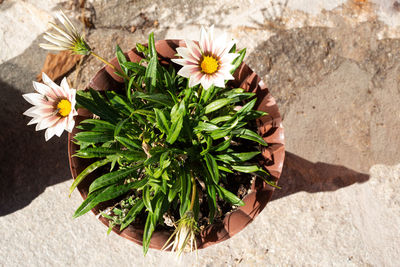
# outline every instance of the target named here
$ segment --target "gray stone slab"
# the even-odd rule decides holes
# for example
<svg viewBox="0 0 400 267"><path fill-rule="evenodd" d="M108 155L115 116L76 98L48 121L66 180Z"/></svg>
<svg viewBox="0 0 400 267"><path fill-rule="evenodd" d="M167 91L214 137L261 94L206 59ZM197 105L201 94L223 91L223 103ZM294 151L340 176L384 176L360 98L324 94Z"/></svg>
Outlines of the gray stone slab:
<svg viewBox="0 0 400 267"><path fill-rule="evenodd" d="M86 1L86 11L91 14L95 28L87 32L87 38L97 52L107 58L113 57L114 46L118 42L124 51L132 48L136 42L145 42L149 33L154 30L157 39L174 38L197 38L200 25L215 24L217 33L224 31L237 39L239 47L249 47L246 61L262 78L276 98L284 119L287 154L280 183L283 188L275 192L272 200L254 222L232 238L220 244L198 251L198 258L193 254L186 255L178 262L171 253L152 250L143 258L142 248L114 234L106 235L106 229L91 213L74 220L71 216L82 200L76 191L68 199L68 189L71 183L66 148L66 135L44 142L44 132L34 132L34 126L24 125L30 120L21 114L30 106L22 99L21 94L33 91L31 83L39 72L47 53L37 47L42 40L43 21L35 25L32 21L50 20L56 5L50 0L35 1L4 1L0 6L0 40L0 123L1 127L0 144L0 247L0 266L11 266L269 266L400 266L400 171L400 108L399 70L400 48L399 13L390 1L338 1L320 2L312 0L290 1L152 1ZM78 74L75 70L68 77L75 87L83 88L102 64L91 58L84 61ZM66 9L76 22L80 13L71 0L57 5ZM13 23L4 23L12 15Z"/></svg>

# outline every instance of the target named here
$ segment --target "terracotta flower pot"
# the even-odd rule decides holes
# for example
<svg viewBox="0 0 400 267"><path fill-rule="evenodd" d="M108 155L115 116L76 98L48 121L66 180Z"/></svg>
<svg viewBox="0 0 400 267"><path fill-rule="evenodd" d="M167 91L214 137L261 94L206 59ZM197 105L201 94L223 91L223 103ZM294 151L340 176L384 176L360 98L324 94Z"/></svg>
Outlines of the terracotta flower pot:
<svg viewBox="0 0 400 267"><path fill-rule="evenodd" d="M257 74L253 71L244 62L234 73L235 80L229 82L228 85L256 93L258 100L256 104L257 109L269 113L257 121L258 132L269 145L263 149L264 166L269 172L274 180L278 181L282 170L284 158L284 137L280 114L275 101ZM272 196L274 189L260 179L256 179L251 188L251 192L243 199L245 205L232 212L224 218L223 223L217 223L207 226L200 234L197 239L197 248L204 248L228 239L246 227L264 208ZM101 91L111 89L115 90L124 87L122 79L114 74L112 69L107 66L99 70L90 82L89 87ZM73 179L90 164L90 160L71 156L80 148L71 141L79 130L75 127L73 131L68 137L68 147L70 168ZM185 45L183 41L177 40L162 40L155 43L161 64L172 64L170 59L175 57L177 47ZM121 231L116 227L112 230L121 236L141 245L142 241L144 225L133 224ZM161 249L172 232L155 230L152 236L149 248ZM77 188L84 199L87 197L90 184L100 173L95 172L85 178ZM139 62L142 58L141 54L134 49L125 54L131 62ZM79 110L76 126L90 115L87 111ZM107 203L101 203L92 210L95 214L107 207ZM108 219L99 216L100 221L108 226ZM119 66L115 57L111 62L116 66Z"/></svg>

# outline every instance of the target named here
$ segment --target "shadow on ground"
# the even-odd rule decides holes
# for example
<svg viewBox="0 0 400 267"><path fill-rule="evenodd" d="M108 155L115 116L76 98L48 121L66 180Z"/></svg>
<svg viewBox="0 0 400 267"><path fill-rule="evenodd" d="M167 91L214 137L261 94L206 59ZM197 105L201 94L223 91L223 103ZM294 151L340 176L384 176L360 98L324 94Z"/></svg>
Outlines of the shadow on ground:
<svg viewBox="0 0 400 267"><path fill-rule="evenodd" d="M0 88L1 92L0 103L0 123L1 127L0 144L1 149L0 158L0 216L6 215L20 209L25 207L45 190L47 186L62 182L70 178L68 166L67 147L67 142L65 132L61 138L53 138L46 143L44 137L44 131L35 132L35 126L25 126L30 119L21 114L31 106L21 97L22 93L8 84L0 80Z"/></svg>
<svg viewBox="0 0 400 267"><path fill-rule="evenodd" d="M275 190L273 195L271 201L302 191L312 193L330 191L334 191L341 188L349 186L355 183L361 183L365 182L369 179L369 175L354 171L343 166L324 163L321 162L313 163L289 152L286 152L282 175L279 180L279 185L282 189Z"/></svg>

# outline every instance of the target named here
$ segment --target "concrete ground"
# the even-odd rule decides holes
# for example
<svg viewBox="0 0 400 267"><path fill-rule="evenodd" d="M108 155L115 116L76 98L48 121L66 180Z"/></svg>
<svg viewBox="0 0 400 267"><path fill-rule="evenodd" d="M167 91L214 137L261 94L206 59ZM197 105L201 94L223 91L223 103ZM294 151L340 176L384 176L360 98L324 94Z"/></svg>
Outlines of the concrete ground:
<svg viewBox="0 0 400 267"><path fill-rule="evenodd" d="M44 142L44 132L35 132L33 126L25 126L30 119L21 115L29 107L20 94L34 91L31 82L40 71L47 52L38 47L47 24L60 7L76 20L82 11L77 1L28 0L22 1L0 0L0 147L0 266L289 266L400 266L400 119L400 1L348 0L323 1L315 0L267 0L149 1L144 0L126 1L86 1L84 14L95 27L85 33L91 45L104 57L111 59L116 42L126 51L137 42L145 42L148 34L154 30L156 39L185 38L197 39L200 26L214 24L218 33L224 31L238 40L238 47L248 47L248 53L245 60L262 78L276 99L284 119L287 154L280 183L282 189L275 192L272 200L254 222L228 241L199 251L197 260L193 253L178 261L169 253L152 250L143 258L142 248L114 234L106 237L106 229L91 213L74 220L72 214L82 201L77 191L68 199L68 189L72 182L68 167L66 135ZM84 87L101 64L90 58L82 64L78 74L74 71L68 77L77 89Z"/></svg>

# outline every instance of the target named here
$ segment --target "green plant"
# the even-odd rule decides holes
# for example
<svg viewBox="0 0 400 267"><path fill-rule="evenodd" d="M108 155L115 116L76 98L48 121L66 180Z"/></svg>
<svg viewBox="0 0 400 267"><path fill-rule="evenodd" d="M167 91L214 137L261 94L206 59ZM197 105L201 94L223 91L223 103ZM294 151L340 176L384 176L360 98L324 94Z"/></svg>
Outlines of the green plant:
<svg viewBox="0 0 400 267"><path fill-rule="evenodd" d="M228 174L237 172L254 174L262 178L268 183L275 186L273 182L268 180L269 174L253 160L260 152L260 146L268 145L252 128L250 123L266 113L253 109L256 102L255 94L236 88L211 86L206 90L200 85L189 87L188 79L177 74L174 65L162 66L158 60L153 34L149 38L148 47L138 44L135 48L145 56L140 63L128 62L121 50L117 45L116 54L123 73L118 74L125 78L125 90L100 92L90 89L86 91L78 91L76 98L78 104L95 114L98 118L84 120L76 127L82 130L73 137L80 148L74 156L84 158L94 158L94 162L78 175L70 189L71 193L88 174L99 168L104 168L104 174L96 178L89 187L89 194L76 211L74 217L81 216L102 202L116 198L117 205L102 215L112 220L111 226L120 225L121 231L134 221L141 213L146 217L143 241L144 254L148 249L151 236L157 225L162 222L163 213L178 213L180 218L178 222L185 222L194 234L198 229L196 223L199 213L199 190L203 190L207 197L210 223L215 217L217 197L238 207L244 202L233 193L223 187L229 183ZM241 63L245 54L244 48L232 63L232 73ZM241 144L246 141L246 151ZM235 45L230 52L235 53ZM189 217L191 223L187 223Z"/></svg>

